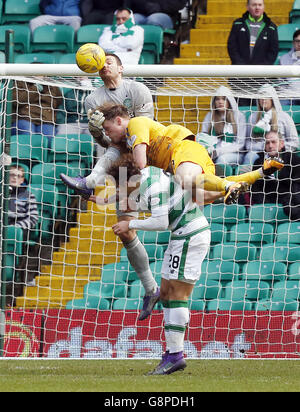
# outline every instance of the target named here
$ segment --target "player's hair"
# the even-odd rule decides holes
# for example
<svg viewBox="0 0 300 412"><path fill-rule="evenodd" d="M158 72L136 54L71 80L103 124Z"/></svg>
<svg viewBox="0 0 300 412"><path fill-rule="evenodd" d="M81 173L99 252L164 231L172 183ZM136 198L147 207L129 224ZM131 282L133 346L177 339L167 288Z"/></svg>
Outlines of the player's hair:
<svg viewBox="0 0 300 412"><path fill-rule="evenodd" d="M115 162L111 165L107 172L107 174L111 176L115 179L117 186L119 185L120 177L120 168L126 168L127 170L127 176L128 180L133 176L140 175L140 170L135 163L133 157L132 153L125 153Z"/></svg>
<svg viewBox="0 0 300 412"><path fill-rule="evenodd" d="M118 66L122 66L123 65L121 60L116 54L112 53L105 53L106 58L107 57L110 56L114 58L115 58L116 61Z"/></svg>
<svg viewBox="0 0 300 412"><path fill-rule="evenodd" d="M106 103L96 109L103 113L105 120L112 120L116 118L118 116L124 118L130 118L130 116L126 107L122 105L117 105L114 103Z"/></svg>

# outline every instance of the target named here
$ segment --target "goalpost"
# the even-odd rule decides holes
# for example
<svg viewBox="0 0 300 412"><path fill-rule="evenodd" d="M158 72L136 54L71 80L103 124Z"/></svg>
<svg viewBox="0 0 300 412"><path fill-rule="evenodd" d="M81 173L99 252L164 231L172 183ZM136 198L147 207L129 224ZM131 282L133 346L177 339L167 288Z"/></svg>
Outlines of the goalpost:
<svg viewBox="0 0 300 412"><path fill-rule="evenodd" d="M0 355L4 357L87 358L160 358L165 347L163 327L162 305L158 304L150 319L143 322L137 320L144 292L138 279L128 262L126 252L110 227L116 220L115 207L100 207L82 200L66 187L59 178L59 173L88 175L99 153L86 128L83 106L84 97L102 83L100 77L84 74L74 65L40 65L0 64L1 156L1 270ZM206 206L204 212L211 226L212 242L209 254L202 266L202 273L189 302L191 315L186 337L185 353L188 358L299 358L299 344L300 222L290 221L281 204L261 204L248 207L247 202L225 207L222 203ZM164 124L180 123L200 137L204 118L211 109L211 100L220 86L226 86L239 104L247 122L256 109L256 99L275 97L261 90L264 85L272 86L279 100L284 101L283 110L289 115L300 133L300 106L290 103L299 98L300 66L211 66L141 65L125 67L124 76L146 83L153 96L156 119ZM23 109L13 90L16 80L36 87L26 86L26 93L38 93L44 86L58 88L62 95L59 107L54 106L56 135L50 139L42 132L14 133L15 115ZM9 187L9 172L11 165L20 166L29 191L35 195L38 211L38 222L25 239L23 231L13 223L13 215L8 212L12 191ZM169 232L138 232L147 250L153 273L159 284L162 259L169 237ZM225 164L216 166L220 175L236 174L250 167L246 165ZM70 121L75 124L81 121L83 129L67 133L66 126ZM114 189L109 184L96 188L96 193L112 194Z"/></svg>

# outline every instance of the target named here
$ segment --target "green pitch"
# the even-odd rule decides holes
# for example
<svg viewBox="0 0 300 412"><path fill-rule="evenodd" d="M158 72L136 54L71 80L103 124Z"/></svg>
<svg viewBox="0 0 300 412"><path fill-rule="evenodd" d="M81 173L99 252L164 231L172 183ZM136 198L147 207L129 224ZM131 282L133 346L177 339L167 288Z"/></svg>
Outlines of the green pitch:
<svg viewBox="0 0 300 412"><path fill-rule="evenodd" d="M87 392L178 392L224 392L237 391L252 392L256 391L281 392L300 391L300 360L187 360L188 367L182 372L178 372L168 376L146 376L145 374L156 366L158 361L138 360L6 360L0 360L0 392L7 392L69 392Z"/></svg>

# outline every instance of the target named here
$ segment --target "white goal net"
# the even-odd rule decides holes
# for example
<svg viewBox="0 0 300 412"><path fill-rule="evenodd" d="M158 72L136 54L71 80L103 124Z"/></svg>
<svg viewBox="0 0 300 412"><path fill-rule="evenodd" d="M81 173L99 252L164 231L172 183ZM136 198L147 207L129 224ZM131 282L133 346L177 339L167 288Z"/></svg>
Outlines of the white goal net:
<svg viewBox="0 0 300 412"><path fill-rule="evenodd" d="M117 220L115 207L95 205L82 199L64 185L59 174L88 176L101 152L88 132L84 101L87 95L103 84L99 77L83 75L74 65L28 65L8 64L0 65L1 155L1 283L0 350L3 357L88 358L160 358L165 349L162 304L158 303L149 319L140 323L138 316L144 294L140 280L129 263L123 244L113 233L112 226ZM204 213L210 225L212 236L210 251L202 265L200 277L189 300L190 318L185 341L185 353L188 358L298 358L299 354L300 226L300 160L298 156L300 124L299 69L294 67L174 66L128 66L124 75L144 83L152 93L156 120L164 124L177 123L189 128L203 144L204 139L215 161L217 174L221 176L235 175L254 168L259 157L245 158L249 152L263 152L265 148L265 133L271 130L280 133L285 142L285 149L279 154L285 157L285 174L278 173L255 184L255 189L241 198L237 204L226 206L219 202L204 207ZM137 234L147 250L151 269L159 285L163 256L169 240L169 232L141 232ZM257 102L272 100L274 120L262 136L253 136L253 130L263 118ZM227 107L225 117L215 118L217 97L223 97L237 105ZM238 136L240 148L223 152L219 141L233 144ZM107 195L114 193L114 188L108 184L97 187L96 192ZM235 151L236 159L229 157Z"/></svg>

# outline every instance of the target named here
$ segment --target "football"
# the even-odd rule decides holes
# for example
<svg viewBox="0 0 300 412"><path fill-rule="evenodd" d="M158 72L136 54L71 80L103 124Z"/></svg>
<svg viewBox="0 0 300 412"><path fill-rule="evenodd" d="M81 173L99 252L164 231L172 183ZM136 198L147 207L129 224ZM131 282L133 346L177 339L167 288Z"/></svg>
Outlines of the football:
<svg viewBox="0 0 300 412"><path fill-rule="evenodd" d="M105 63L106 58L104 50L98 45L93 43L86 43L80 47L76 53L76 62L79 68L83 71L87 73L95 73L102 69Z"/></svg>

